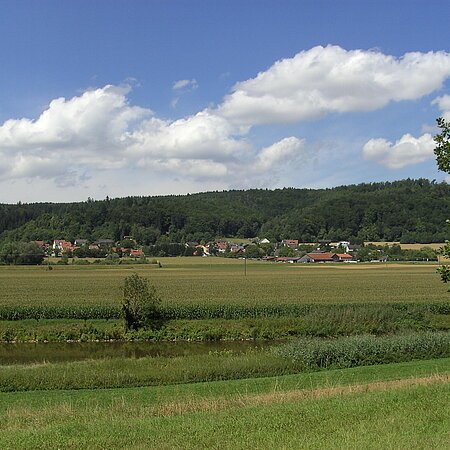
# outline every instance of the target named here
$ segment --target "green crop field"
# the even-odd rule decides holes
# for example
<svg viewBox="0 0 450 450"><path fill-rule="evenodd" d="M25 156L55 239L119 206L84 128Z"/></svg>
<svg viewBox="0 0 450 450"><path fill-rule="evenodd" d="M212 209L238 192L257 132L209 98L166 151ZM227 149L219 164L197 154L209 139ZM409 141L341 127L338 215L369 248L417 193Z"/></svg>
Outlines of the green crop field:
<svg viewBox="0 0 450 450"><path fill-rule="evenodd" d="M279 264L248 260L245 274L244 261L219 258L161 258L162 268L152 265L96 266L56 266L50 271L43 267L18 267L6 266L0 267L0 306L67 305L73 306L88 305L119 305L124 277L134 272L146 277L153 283L165 304L221 304L252 305L283 304L388 303L432 303L448 301L448 292L436 273L436 264L363 264L359 265L335 264L308 265L298 264Z"/></svg>
<svg viewBox="0 0 450 450"><path fill-rule="evenodd" d="M216 258L161 258L162 268L154 264L93 265L83 266L78 265L54 266L49 270L44 266L0 266L0 341L133 340L285 339L295 336L334 336L367 333L382 334L425 329L436 331L450 329L450 306L446 286L441 283L434 264L284 264ZM141 330L136 333L127 333L119 321L122 292L125 277L135 272L149 280L155 286L162 301L161 316L165 325L157 330Z"/></svg>

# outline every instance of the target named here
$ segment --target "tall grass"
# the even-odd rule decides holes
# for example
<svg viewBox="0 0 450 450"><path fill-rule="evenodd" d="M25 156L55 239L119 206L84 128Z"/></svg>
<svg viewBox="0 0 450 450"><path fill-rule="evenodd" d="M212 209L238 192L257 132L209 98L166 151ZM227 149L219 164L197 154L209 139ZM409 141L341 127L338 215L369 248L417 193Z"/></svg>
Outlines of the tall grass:
<svg viewBox="0 0 450 450"><path fill-rule="evenodd" d="M437 333L414 333L410 334L378 337L368 335L354 336L337 339L301 339L281 346L274 349L274 354L281 356L300 366L304 370L313 370L335 368L346 368L364 365L380 364L405 361L416 359L437 358L450 356L450 333Z"/></svg>

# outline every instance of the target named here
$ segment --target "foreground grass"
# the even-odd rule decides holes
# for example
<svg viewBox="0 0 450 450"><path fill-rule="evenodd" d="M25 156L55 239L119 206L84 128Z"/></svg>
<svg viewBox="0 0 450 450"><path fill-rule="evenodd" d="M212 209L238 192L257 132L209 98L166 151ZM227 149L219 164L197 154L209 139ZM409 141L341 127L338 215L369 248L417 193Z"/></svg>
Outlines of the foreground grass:
<svg viewBox="0 0 450 450"><path fill-rule="evenodd" d="M447 448L449 423L448 400L449 402L448 375L450 368L450 359L425 361L294 375L274 378L205 383L187 385L93 391L58 391L3 394L0 398L0 447L5 448L50 448L93 448L358 448Z"/></svg>
<svg viewBox="0 0 450 450"><path fill-rule="evenodd" d="M162 258L162 269L157 268L153 265L99 266L55 266L51 272L42 267L18 267L0 266L0 284L2 291L0 306L61 305L77 306L82 305L119 305L121 297L121 289L124 278L132 272L149 278L166 304L234 304L245 305L290 304L371 303L420 302L431 303L448 301L448 294L435 272L436 265L402 264L365 264L357 265L335 264L308 265L298 264L281 264L252 261L247 262L247 276L244 276L243 261L220 258L194 258Z"/></svg>
<svg viewBox="0 0 450 450"><path fill-rule="evenodd" d="M295 390L307 390L406 379L448 375L450 371L450 358L442 358L372 366L365 366L343 369L334 369L323 371L276 376L226 380L159 386L131 387L104 389L59 390L18 392L2 393L0 397L0 426L8 414L14 409L30 408L34 414L34 409L61 408L68 403L75 410L88 414L88 409L94 416L96 408L110 409L115 403L121 403L130 408L141 408L151 405L158 406L178 401L186 403L197 400L203 401L216 398L236 399L245 394L265 394L278 391L287 392Z"/></svg>

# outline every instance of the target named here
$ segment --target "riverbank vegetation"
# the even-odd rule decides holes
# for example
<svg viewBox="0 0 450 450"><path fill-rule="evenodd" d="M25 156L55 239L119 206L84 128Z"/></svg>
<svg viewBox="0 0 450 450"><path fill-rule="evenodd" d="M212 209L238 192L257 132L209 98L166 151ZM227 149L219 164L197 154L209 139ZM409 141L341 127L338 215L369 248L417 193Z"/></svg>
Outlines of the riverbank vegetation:
<svg viewBox="0 0 450 450"><path fill-rule="evenodd" d="M406 335L378 337L365 336L355 337L343 337L332 340L323 340L319 338L304 339L263 350L252 349L244 353L236 353L229 351L213 352L207 355L198 355L174 357L114 358L86 361L4 366L0 373L0 391L4 392L28 390L77 389L91 389L171 384L282 375L331 368L341 368L424 359L450 357L450 333L412 333Z"/></svg>

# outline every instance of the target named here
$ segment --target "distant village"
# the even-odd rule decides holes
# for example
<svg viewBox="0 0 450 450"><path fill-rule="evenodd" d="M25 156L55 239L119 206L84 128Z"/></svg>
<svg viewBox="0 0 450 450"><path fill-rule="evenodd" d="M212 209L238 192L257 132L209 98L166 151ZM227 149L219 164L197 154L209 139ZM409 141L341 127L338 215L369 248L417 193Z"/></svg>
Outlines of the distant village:
<svg viewBox="0 0 450 450"><path fill-rule="evenodd" d="M199 256L203 257L218 256L234 258L241 258L258 259L269 262L290 263L312 263L341 262L348 263L357 262L356 252L361 249L361 245L352 244L348 241L333 242L325 240L312 243L303 243L295 239L285 239L280 242L272 242L267 238L248 240L248 242L241 242L237 240L220 239L205 243L194 242L178 243L162 243L146 246L139 243L131 236L125 236L119 243L111 239L100 239L90 242L85 239L76 239L72 242L67 240L56 239L51 242L40 240L33 241L48 257L81 258L133 258L140 261L147 257L180 256ZM382 261L386 259L381 257L376 259Z"/></svg>

